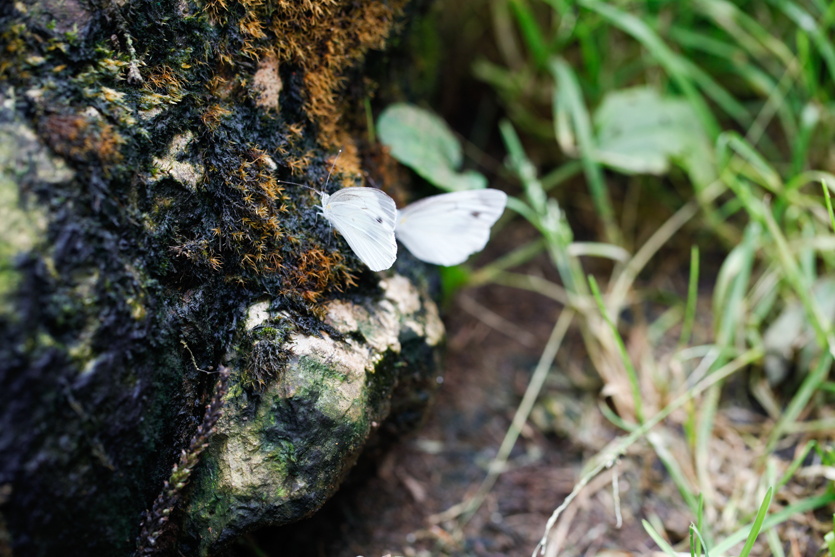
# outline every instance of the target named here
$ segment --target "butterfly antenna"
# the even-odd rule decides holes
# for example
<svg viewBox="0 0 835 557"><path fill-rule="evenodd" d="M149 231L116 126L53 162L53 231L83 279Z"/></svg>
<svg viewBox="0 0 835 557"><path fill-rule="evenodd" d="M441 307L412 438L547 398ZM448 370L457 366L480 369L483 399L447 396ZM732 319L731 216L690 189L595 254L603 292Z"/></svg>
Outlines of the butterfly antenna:
<svg viewBox="0 0 835 557"><path fill-rule="evenodd" d="M324 186L326 190L326 188L329 182L329 180L337 162L340 155L341 155L342 149L340 149L336 157L333 162Z"/></svg>
<svg viewBox="0 0 835 557"><path fill-rule="evenodd" d="M276 180L276 182L284 184L294 185L302 187L310 190L318 194L322 193L318 190L310 186L303 184L290 181L280 180Z"/></svg>

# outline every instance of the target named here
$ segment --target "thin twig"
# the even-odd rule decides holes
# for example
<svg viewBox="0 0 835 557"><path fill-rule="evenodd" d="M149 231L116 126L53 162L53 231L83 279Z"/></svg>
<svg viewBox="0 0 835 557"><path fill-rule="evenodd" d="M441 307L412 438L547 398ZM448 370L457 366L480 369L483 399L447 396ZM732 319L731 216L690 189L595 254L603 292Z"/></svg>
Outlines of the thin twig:
<svg viewBox="0 0 835 557"><path fill-rule="evenodd" d="M169 479L165 482L162 490L150 510L144 513L137 542L136 557L153 555L162 549L158 543L161 537L165 533L170 515L181 498L182 492L203 451L207 448L209 440L222 413L229 375L229 368L220 365L219 378L212 400L206 407L203 420L191 440L187 449L182 450L179 461L174 465Z"/></svg>

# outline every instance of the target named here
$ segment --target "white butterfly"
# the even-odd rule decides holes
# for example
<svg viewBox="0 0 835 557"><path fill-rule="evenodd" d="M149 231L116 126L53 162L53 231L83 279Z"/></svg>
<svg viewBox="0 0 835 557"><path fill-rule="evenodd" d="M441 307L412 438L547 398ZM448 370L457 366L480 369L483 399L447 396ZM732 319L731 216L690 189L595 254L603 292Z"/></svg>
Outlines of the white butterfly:
<svg viewBox="0 0 835 557"><path fill-rule="evenodd" d="M380 271L390 268L396 259L397 249L394 232L397 210L394 200L382 191L368 187L346 187L331 195L320 191L323 216L342 234L355 254L373 271Z"/></svg>
<svg viewBox="0 0 835 557"><path fill-rule="evenodd" d="M429 263L445 266L457 265L463 262L472 254L482 250L488 241L490 228L504 211L507 197L504 192L493 189L477 189L450 193L433 196L420 200L399 211L395 231L397 239L401 241L415 257Z"/></svg>

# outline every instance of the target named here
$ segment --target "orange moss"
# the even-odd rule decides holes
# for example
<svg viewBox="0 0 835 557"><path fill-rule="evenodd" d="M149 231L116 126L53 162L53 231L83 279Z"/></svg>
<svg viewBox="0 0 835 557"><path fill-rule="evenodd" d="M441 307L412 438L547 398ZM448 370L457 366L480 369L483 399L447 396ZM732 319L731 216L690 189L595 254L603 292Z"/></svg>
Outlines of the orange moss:
<svg viewBox="0 0 835 557"><path fill-rule="evenodd" d="M222 105L216 103L211 105L206 108L201 116L201 119L204 125L211 130L215 130L224 116L231 114L231 110L221 106Z"/></svg>
<svg viewBox="0 0 835 557"><path fill-rule="evenodd" d="M346 99L347 71L363 60L369 49L383 47L407 0L237 0L203 0L204 11L213 24L228 26L228 39L214 44L215 74L205 84L209 95L200 118L208 130L216 130L232 104L241 101L240 92L250 96L265 112L279 110L280 68L290 64L302 79L303 117L294 116L276 136L274 152L282 157L278 162L294 176L303 178L322 153L343 150L340 157L326 162L329 168L335 159L334 174L353 186L362 175L358 146L348 128L354 125L357 107ZM301 212L274 177L275 163L258 147L224 158L224 168L209 168L207 178L213 188L221 188L224 206L213 229L197 233L199 239L179 238L171 251L205 267L223 272L229 281L250 285L253 276L272 274L282 287L280 294L299 302L322 318L324 293L356 284L339 251L317 245L315 235L301 229L297 215ZM161 65L150 70L146 88L169 92L185 87L167 66ZM274 96L266 95L265 78L275 85ZM313 132L319 145L314 147L307 140ZM244 59L258 59L257 65ZM281 114L290 116L295 108Z"/></svg>
<svg viewBox="0 0 835 557"><path fill-rule="evenodd" d="M109 165L120 163L122 159L122 155L118 148L125 142L110 124L78 115L54 115L45 119L42 125L42 133L50 147L58 154L76 160L87 160L92 156L98 159L107 170Z"/></svg>
<svg viewBox="0 0 835 557"><path fill-rule="evenodd" d="M302 176L305 172L306 168L312 163L313 157L313 153L309 152L305 152L302 156L297 158L296 157L284 156L283 163L290 168L292 176Z"/></svg>
<svg viewBox="0 0 835 557"><path fill-rule="evenodd" d="M343 286L349 287L355 285L355 277L347 269L339 252L329 253L316 246L303 252L299 255L289 273L289 282L293 285L293 289L286 289L283 294L296 294L312 305L312 309L320 318L324 318L325 311L323 307L318 304L323 293L330 285L341 291Z"/></svg>
<svg viewBox="0 0 835 557"><path fill-rule="evenodd" d="M245 9L245 14L238 24L238 29L245 39L242 53L247 56L275 56L279 62L297 65L303 69L306 97L304 108L310 120L318 125L318 140L326 149L345 148L352 141L340 126L341 115L347 108L342 101L341 91L345 84L345 71L364 57L369 49L382 49L406 0L381 1L377 0L279 0L267 3L262 0L239 0ZM203 8L215 24L225 23L229 8L226 0L207 0Z"/></svg>
<svg viewBox="0 0 835 557"><path fill-rule="evenodd" d="M329 168L333 167L333 173L343 175L343 186L353 185L353 182L349 183L345 183L349 177L362 175L360 163L359 152L357 146L350 138L346 132L340 132L340 137L343 137L342 143L343 147L340 154L330 158L328 162Z"/></svg>
<svg viewBox="0 0 835 557"><path fill-rule="evenodd" d="M167 94L177 94L182 90L183 82L177 74L168 65L162 65L151 69L144 79L144 88L151 92L164 92Z"/></svg>
<svg viewBox="0 0 835 557"><path fill-rule="evenodd" d="M272 162L263 150L252 148L242 154L238 168L220 174L227 188L236 194L239 201L234 203L239 218L225 221L226 230L216 227L210 230L211 237L197 240L182 240L171 248L172 252L200 264L210 266L214 269L240 269L257 274L278 274L284 278L285 294L298 296L312 305L315 312L323 293L330 288L342 289L355 283L339 252L329 253L314 244L311 248L308 240L301 241L298 236L285 230L281 223L281 214L288 212L292 206L292 200L285 192L283 185L276 180L271 169ZM280 250L284 242L294 245L307 245L307 249ZM232 249L215 251L214 246ZM233 261L223 261L224 254Z"/></svg>

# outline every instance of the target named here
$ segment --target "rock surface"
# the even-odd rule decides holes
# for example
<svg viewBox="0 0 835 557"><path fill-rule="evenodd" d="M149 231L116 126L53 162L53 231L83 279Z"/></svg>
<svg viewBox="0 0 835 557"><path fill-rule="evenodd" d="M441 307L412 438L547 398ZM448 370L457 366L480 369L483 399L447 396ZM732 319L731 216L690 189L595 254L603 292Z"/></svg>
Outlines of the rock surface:
<svg viewBox="0 0 835 557"><path fill-rule="evenodd" d="M328 191L365 184L367 177L402 202L402 185L382 149L367 142L365 100L385 97L388 59L380 54L366 67L366 54L384 49L391 32L406 20L404 0L333 0L311 9L308 2L224 2L219 0L107 1L95 5L75 0L21 0L0 6L0 554L125 556L135 552L144 514L166 490L177 491L158 544L140 544L159 554L206 552L261 524L295 521L314 511L334 491L364 446L383 436L396 437L420 419L437 375L437 346L442 334L424 268L403 258L389 274L371 274L317 211L319 199L308 189L327 186ZM214 390L220 364L233 368L225 417L202 460L185 458ZM190 484L163 487L178 462L189 462Z"/></svg>
<svg viewBox="0 0 835 557"><path fill-rule="evenodd" d="M401 275L393 275L380 282L384 295L360 302L340 300L329 303L326 321L337 334L308 335L301 333L292 334L284 346L293 354L275 373L278 378L254 397L239 388L228 395L227 407L206 455L187 508L186 535L203 552L260 526L285 524L316 511L334 491L368 440L390 415L399 420L420 415L436 383L438 347L445 333L434 302ZM286 318L265 310L264 302L249 307L248 329L256 334L282 325ZM266 334L257 343L274 342Z"/></svg>

